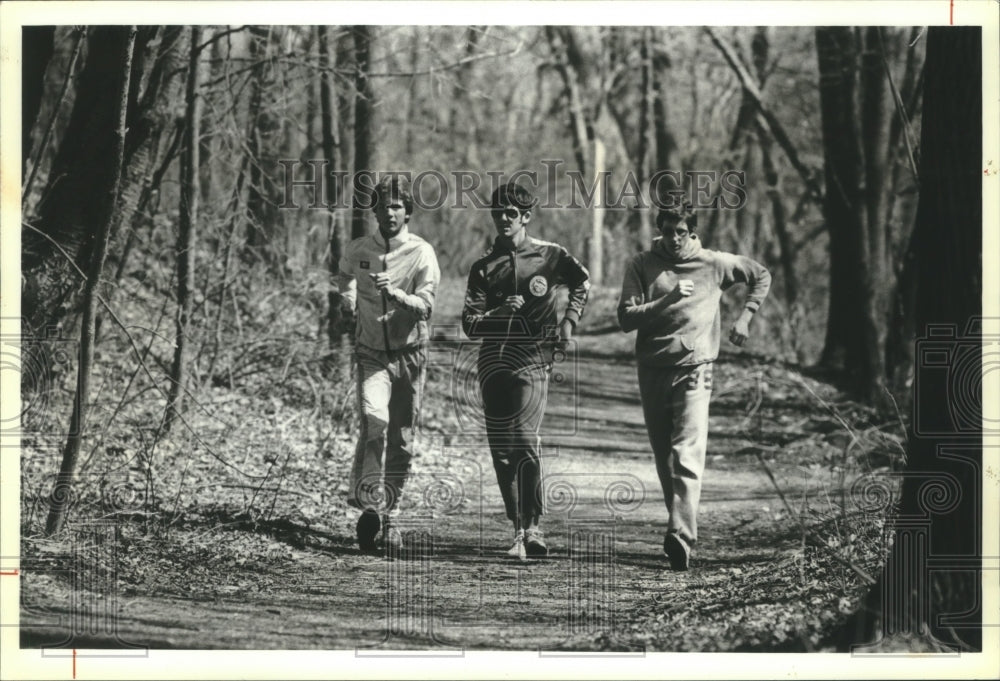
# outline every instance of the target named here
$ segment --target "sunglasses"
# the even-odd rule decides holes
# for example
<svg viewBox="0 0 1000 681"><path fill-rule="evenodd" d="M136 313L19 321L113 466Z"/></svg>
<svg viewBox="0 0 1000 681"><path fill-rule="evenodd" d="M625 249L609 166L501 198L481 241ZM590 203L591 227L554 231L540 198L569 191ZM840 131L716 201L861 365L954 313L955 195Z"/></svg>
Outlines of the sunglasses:
<svg viewBox="0 0 1000 681"><path fill-rule="evenodd" d="M506 216L512 221L517 219L521 216L521 212L515 207L510 206L503 208L495 208L490 211L494 217Z"/></svg>

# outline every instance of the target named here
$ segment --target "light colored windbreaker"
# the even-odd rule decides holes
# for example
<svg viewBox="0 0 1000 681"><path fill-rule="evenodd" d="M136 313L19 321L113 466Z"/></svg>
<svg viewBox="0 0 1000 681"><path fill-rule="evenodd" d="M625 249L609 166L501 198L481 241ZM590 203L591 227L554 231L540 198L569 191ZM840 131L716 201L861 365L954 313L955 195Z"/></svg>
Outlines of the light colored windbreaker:
<svg viewBox="0 0 1000 681"><path fill-rule="evenodd" d="M353 240L347 246L339 262L338 289L349 306L356 309L357 317L356 339L358 344L377 351L397 350L423 344L429 338L428 325L440 277L440 272L435 253L431 245L404 226L400 233L387 242L379 232ZM391 285L399 290L395 296L383 295L378 292L369 274L388 271Z"/></svg>

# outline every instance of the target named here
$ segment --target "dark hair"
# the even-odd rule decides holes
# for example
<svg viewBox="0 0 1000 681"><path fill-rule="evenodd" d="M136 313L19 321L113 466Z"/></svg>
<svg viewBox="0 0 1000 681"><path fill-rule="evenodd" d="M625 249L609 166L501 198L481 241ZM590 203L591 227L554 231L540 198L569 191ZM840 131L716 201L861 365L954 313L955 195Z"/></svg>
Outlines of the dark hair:
<svg viewBox="0 0 1000 681"><path fill-rule="evenodd" d="M387 203L394 198L400 199L404 205L406 216L412 215L413 210L413 200L409 180L405 175L397 173L388 173L382 175L373 191L373 209L383 201Z"/></svg>
<svg viewBox="0 0 1000 681"><path fill-rule="evenodd" d="M685 200L678 201L662 206L659 211L656 220L657 229L661 229L666 222L676 223L684 221L691 232L696 231L697 225L697 215L691 203Z"/></svg>
<svg viewBox="0 0 1000 681"><path fill-rule="evenodd" d="M491 200L491 209L502 208L506 206L511 205L522 211L531 210L538 202L531 192L522 186L512 182L508 182L495 190L492 195Z"/></svg>

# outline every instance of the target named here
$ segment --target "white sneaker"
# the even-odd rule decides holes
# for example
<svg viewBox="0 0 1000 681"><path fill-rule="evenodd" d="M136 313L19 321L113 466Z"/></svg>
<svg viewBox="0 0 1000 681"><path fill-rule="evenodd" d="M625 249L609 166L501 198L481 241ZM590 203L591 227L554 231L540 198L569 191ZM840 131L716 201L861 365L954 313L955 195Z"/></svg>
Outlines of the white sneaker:
<svg viewBox="0 0 1000 681"><path fill-rule="evenodd" d="M521 560L526 560L527 555L526 552L524 540L524 534L523 530L518 530L515 535L512 547L507 551L507 555L511 557L515 557Z"/></svg>

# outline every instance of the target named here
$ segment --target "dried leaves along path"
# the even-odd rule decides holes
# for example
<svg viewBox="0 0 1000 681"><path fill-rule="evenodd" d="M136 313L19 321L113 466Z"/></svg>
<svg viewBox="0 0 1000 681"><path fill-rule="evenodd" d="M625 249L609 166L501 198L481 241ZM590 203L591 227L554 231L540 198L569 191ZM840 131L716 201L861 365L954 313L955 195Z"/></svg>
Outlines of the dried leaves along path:
<svg viewBox="0 0 1000 681"><path fill-rule="evenodd" d="M114 627L119 640L152 647L278 649L351 649L373 652L400 649L760 650L806 649L819 644L843 609L844 575L816 561L754 452L763 451L785 498L797 504L834 495L837 478L821 465L805 462L811 447L781 449L817 420L808 411L760 400L765 375L748 360L722 361L717 366L708 461L700 518L700 539L689 573L671 572L660 550L666 515L641 415L634 365L625 354L603 351L602 336L582 338L576 357L555 368L543 431L547 513L544 519L551 557L520 562L504 555L511 539L485 443L466 427L463 436L431 437L415 462L401 521L407 541L404 560L388 561L358 552L348 522L329 528L273 527L267 541L284 544L286 552L272 560L251 559L211 578L184 579L169 573L138 588L124 584L118 591ZM29 645L62 640L66 634L44 624L71 611L54 591L33 591L44 607L22 611L22 641ZM469 418L467 400L448 400L457 411L450 423ZM115 645L106 631L89 640L91 645ZM106 607L96 599L83 599L83 608ZM448 431L441 423L430 423L431 430Z"/></svg>

